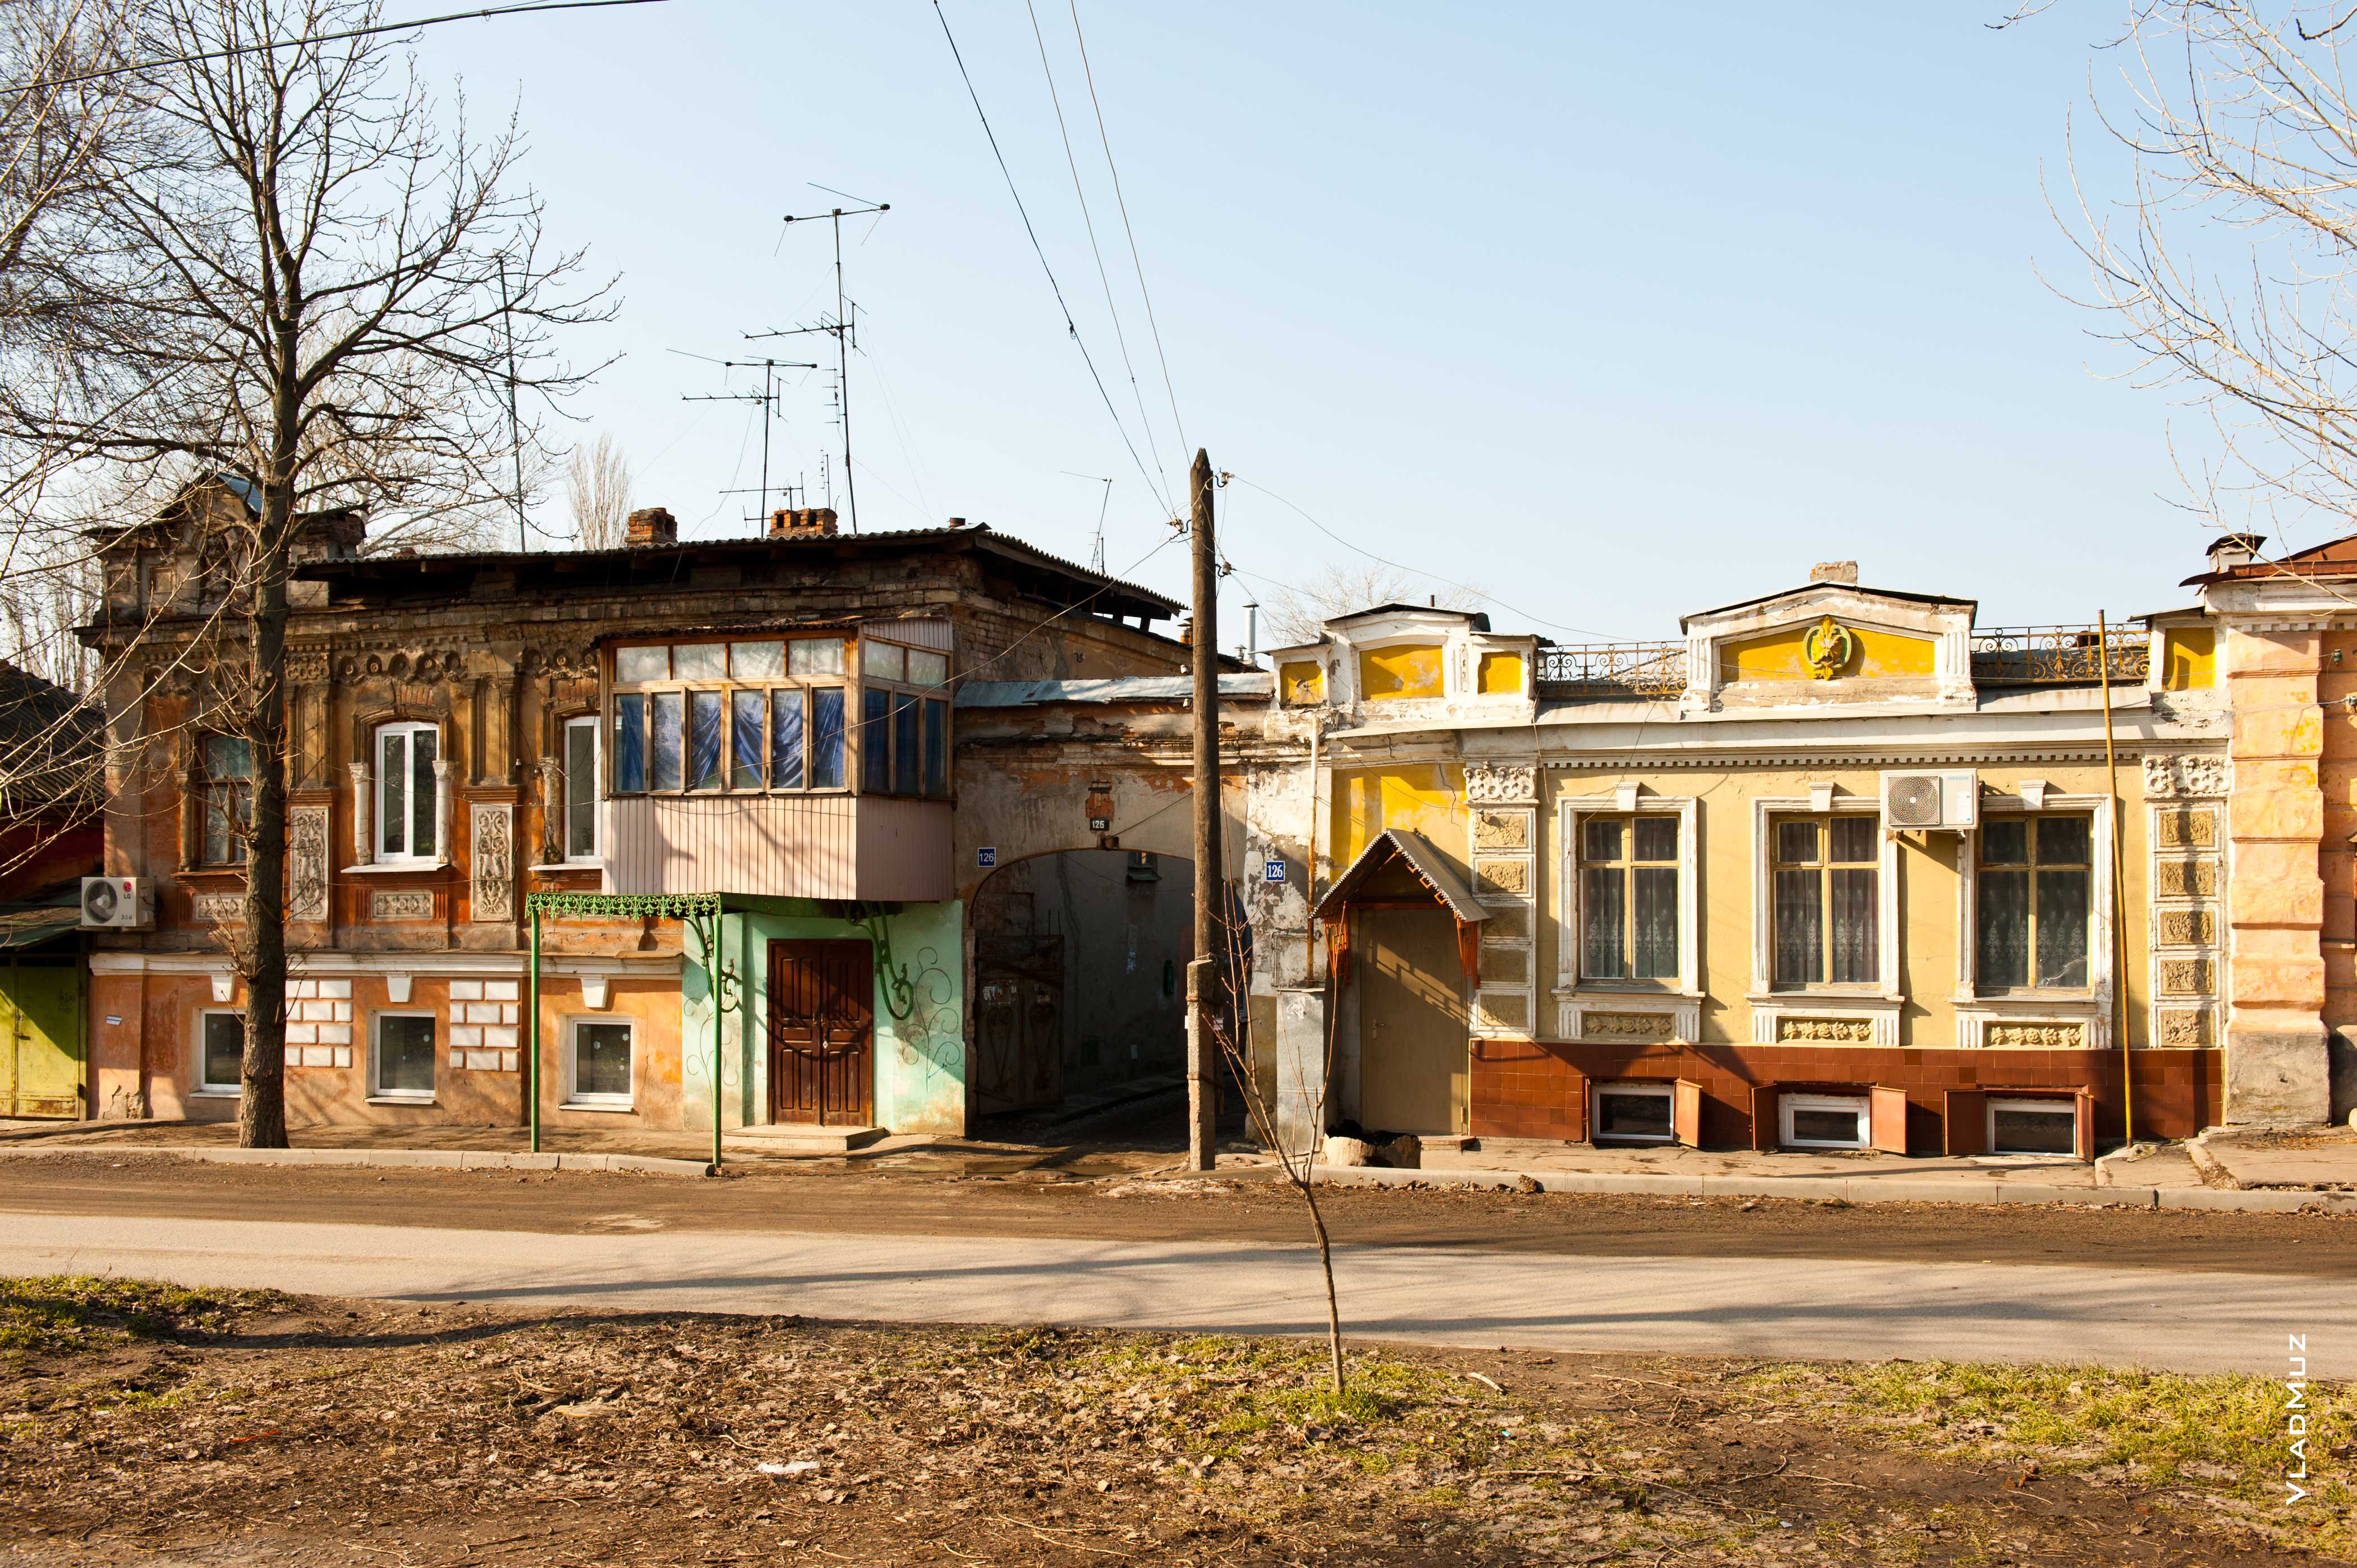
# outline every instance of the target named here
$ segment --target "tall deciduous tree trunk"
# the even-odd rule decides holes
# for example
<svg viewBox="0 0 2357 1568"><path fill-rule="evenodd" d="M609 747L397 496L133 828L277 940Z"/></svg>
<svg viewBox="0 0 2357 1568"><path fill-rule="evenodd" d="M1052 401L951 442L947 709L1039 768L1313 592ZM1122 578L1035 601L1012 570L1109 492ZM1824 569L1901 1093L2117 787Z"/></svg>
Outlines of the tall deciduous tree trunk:
<svg viewBox="0 0 2357 1568"><path fill-rule="evenodd" d="M287 833L287 769L285 674L288 607L286 587L293 510L291 481L274 477L266 484L253 572L255 601L252 626L253 704L247 727L253 776L253 813L244 907L247 955L246 1028L239 1125L241 1147L286 1147L285 1087L287 960L284 915ZM281 475L292 468L292 434L282 441Z"/></svg>

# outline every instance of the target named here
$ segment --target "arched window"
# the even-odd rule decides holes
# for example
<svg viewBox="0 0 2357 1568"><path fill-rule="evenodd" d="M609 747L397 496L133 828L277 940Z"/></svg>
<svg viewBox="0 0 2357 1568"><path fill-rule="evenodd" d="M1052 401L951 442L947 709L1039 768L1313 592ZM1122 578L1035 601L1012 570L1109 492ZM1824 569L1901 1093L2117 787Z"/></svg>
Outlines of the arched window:
<svg viewBox="0 0 2357 1568"><path fill-rule="evenodd" d="M436 763L439 754L439 727L433 723L404 722L382 725L375 731L377 860L387 862L439 860Z"/></svg>

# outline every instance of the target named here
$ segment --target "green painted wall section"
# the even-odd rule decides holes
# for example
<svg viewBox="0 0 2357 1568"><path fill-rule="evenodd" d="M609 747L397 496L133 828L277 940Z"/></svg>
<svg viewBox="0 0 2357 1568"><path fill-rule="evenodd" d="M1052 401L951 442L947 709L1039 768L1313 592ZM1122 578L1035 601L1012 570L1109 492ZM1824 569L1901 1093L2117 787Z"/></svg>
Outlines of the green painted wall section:
<svg viewBox="0 0 2357 1568"><path fill-rule="evenodd" d="M886 940L877 950L875 1095L876 1121L894 1133L962 1133L965 1131L966 1098L962 903L911 905L878 922ZM767 944L773 940L870 940L865 926L822 915L813 901L806 915L727 914L720 942L728 1004L721 1029L722 1116L725 1128L762 1121L767 1115ZM709 1126L713 1051L712 1003L705 979L692 950L683 977L683 1096L691 1128Z"/></svg>

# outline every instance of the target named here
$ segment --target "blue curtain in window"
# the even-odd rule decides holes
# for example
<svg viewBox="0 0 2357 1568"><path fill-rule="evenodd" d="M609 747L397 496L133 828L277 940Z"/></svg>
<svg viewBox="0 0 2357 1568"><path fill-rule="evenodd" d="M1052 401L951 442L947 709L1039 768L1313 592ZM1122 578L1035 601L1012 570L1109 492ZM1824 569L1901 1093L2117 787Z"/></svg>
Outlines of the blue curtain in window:
<svg viewBox="0 0 2357 1568"><path fill-rule="evenodd" d="M635 693L618 696L615 719L615 790L632 793L646 789L644 696Z"/></svg>
<svg viewBox="0 0 2357 1568"><path fill-rule="evenodd" d="M812 691L810 784L814 789L840 789L845 783L845 721L844 691L840 688L818 688Z"/></svg>

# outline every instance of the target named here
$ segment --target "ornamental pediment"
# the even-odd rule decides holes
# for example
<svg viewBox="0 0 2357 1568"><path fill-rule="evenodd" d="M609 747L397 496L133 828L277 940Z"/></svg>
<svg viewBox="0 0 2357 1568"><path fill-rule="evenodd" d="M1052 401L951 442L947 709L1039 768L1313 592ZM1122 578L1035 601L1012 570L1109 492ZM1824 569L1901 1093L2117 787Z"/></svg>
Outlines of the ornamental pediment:
<svg viewBox="0 0 2357 1568"><path fill-rule="evenodd" d="M1691 710L1903 701L1971 702L1970 635L1975 606L1968 600L1865 588L1844 583L1813 583L1803 587L1686 617L1688 686L1682 703Z"/></svg>

